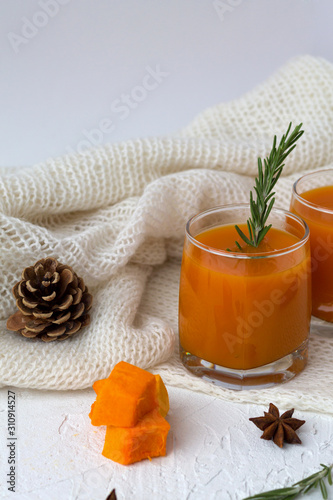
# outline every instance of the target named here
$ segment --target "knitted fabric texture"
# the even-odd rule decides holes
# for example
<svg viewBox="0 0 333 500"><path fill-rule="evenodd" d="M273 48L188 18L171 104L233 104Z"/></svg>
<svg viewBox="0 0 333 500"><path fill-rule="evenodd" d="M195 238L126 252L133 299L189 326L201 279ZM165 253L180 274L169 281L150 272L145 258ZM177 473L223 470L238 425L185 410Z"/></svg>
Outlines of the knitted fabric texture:
<svg viewBox="0 0 333 500"><path fill-rule="evenodd" d="M257 169L257 157L266 155L270 150L274 134L280 137L292 120L294 126L302 121L305 133L288 159L283 175L276 188L276 206L289 208L292 183L305 172L333 165L333 66L325 60L306 56L293 60L265 83L240 99L208 109L176 136L137 140L107 145L79 154L53 159L13 174L6 172L0 176L0 218L1 238L0 269L1 281L0 384L41 389L77 389L90 387L95 380L106 377L117 362L124 360L161 374L166 383L202 391L229 400L268 404L272 399L279 406L333 413L333 338L311 333L308 368L295 379L277 388L237 392L217 387L191 375L181 365L178 355L177 310L178 283L185 222L195 213L216 205L247 201ZM46 344L37 340L28 340L6 329L4 320L17 309L11 291L23 268L46 256L53 256L72 267L85 281L94 297L90 325L76 336L63 342Z"/></svg>

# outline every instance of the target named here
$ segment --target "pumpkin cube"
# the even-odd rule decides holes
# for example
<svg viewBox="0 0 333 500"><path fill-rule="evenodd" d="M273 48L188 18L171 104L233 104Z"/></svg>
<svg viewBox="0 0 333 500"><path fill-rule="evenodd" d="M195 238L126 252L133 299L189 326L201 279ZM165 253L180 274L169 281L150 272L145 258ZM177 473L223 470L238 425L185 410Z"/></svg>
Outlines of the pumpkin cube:
<svg viewBox="0 0 333 500"><path fill-rule="evenodd" d="M136 425L140 418L158 406L156 391L156 379L152 374L142 369L128 363L121 361L116 365L107 379L94 384L94 388L97 393L96 400L91 409L90 416L92 425L110 425L118 427L132 427Z"/></svg>
<svg viewBox="0 0 333 500"><path fill-rule="evenodd" d="M154 375L156 382L156 396L160 414L164 417L166 416L169 410L169 399L167 390L162 379L159 375ZM108 378L104 379L101 379L94 382L93 387L94 390L97 395L101 392L103 386L108 382ZM96 405L93 403L92 408Z"/></svg>
<svg viewBox="0 0 333 500"><path fill-rule="evenodd" d="M158 407L161 415L164 417L166 416L169 410L169 399L167 390L162 379L159 375L155 375L156 383L156 394L158 403Z"/></svg>
<svg viewBox="0 0 333 500"><path fill-rule="evenodd" d="M102 379L95 381L93 384L93 388L96 394L98 394L101 390L104 385L107 381L109 379Z"/></svg>
<svg viewBox="0 0 333 500"><path fill-rule="evenodd" d="M104 446L102 453L105 457L124 465L128 465L144 459L166 455L166 442L168 433L171 425L163 418L157 409L155 409L148 413L138 422L136 426L129 428L109 426L107 428Z"/></svg>

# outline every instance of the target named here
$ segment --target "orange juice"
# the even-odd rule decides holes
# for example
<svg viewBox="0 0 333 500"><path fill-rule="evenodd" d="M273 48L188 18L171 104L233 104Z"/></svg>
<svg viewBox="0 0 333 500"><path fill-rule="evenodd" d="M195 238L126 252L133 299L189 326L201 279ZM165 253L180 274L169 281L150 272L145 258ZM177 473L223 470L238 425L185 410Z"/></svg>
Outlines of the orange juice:
<svg viewBox="0 0 333 500"><path fill-rule="evenodd" d="M293 196L290 210L304 219L310 228L310 240L312 260L312 313L316 316L326 321L333 322L333 185L328 185L308 190L299 194L299 196Z"/></svg>
<svg viewBox="0 0 333 500"><path fill-rule="evenodd" d="M214 227L185 239L181 272L179 306L179 330L181 351L210 363L235 370L247 370L266 365L282 358L295 351L307 340L311 313L310 280L310 251L308 245L299 245L300 237L280 229L271 228L258 248L246 248L244 253L236 253L234 240L241 241L232 223ZM246 225L238 224L243 231L247 234Z"/></svg>

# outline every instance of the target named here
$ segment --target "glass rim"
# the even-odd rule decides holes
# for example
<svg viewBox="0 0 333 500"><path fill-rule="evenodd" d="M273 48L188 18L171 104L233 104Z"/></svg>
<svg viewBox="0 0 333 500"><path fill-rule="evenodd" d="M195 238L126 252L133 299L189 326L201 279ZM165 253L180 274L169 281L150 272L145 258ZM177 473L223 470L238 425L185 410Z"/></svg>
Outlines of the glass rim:
<svg viewBox="0 0 333 500"><path fill-rule="evenodd" d="M292 188L292 192L295 197L301 204L305 205L310 208L317 211L327 213L331 215L333 215L333 209L332 209L318 205L307 200L302 197L297 191L297 189L298 183L305 179L305 178L310 177L317 174L322 174L326 172L332 172L333 174L333 168L331 167L329 168L321 169L306 173L295 181Z"/></svg>
<svg viewBox="0 0 333 500"><path fill-rule="evenodd" d="M249 254L224 250L215 248L198 241L190 232L190 225L199 217L230 209L243 209L245 208L250 209L250 205L246 203L240 204L219 205L197 213L188 220L185 227L185 235L194 245L208 253L218 255L222 257L234 258L247 260L263 258L269 258L282 256L295 251L303 246L309 239L309 228L306 222L302 218L295 214L294 214L287 210L273 207L271 213L278 213L281 215L287 215L299 223L304 230L304 235L295 243L283 249L274 250L269 252L258 252Z"/></svg>

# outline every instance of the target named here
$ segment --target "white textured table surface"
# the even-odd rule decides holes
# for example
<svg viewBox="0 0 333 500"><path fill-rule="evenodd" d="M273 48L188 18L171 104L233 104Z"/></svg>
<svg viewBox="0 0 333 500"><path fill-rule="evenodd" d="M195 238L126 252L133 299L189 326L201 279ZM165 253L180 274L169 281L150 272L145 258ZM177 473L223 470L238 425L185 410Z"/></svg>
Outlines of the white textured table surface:
<svg viewBox="0 0 333 500"><path fill-rule="evenodd" d="M1 455L0 474L0 491L4 498L26 500L104 500L112 489L116 488L118 500L175 499L179 500L224 499L236 500L278 486L289 485L320 468L320 463L332 463L333 419L296 411L295 417L305 419L306 423L298 431L303 445L285 445L282 450L274 444L260 439L261 432L247 418L262 415L265 407L227 403L206 395L169 387L171 409L167 418L171 426L167 443L167 456L126 466L116 464L101 455L104 439L105 427L92 427L88 414L95 395L92 390L69 392L40 392L28 390L15 390L17 403L16 480L16 494L8 492L4 479L8 471L7 457L10 449L6 448L7 436L7 389L1 389L0 409L0 450ZM308 499L321 498L319 491L315 491ZM333 498L332 490L329 499Z"/></svg>
<svg viewBox="0 0 333 500"><path fill-rule="evenodd" d="M304 54L322 56L333 62L331 36L332 0L251 0L206 0L141 0L114 1L104 0L14 0L2 4L0 20L0 52L2 77L0 81L0 167L28 166L47 158L89 146L141 136L167 134L184 126L199 112L211 105L237 98L263 81L290 58ZM171 409L168 418L171 426L166 457L123 467L102 457L103 430L91 427L88 414L94 395L92 390L64 393L40 392L14 389L17 401L16 494L9 492L6 483L8 470L7 389L0 389L0 495L6 498L37 500L104 500L114 486L119 500L182 499L240 499L248 494L292 483L317 470L321 464L333 462L333 422L331 417L296 412L296 417L308 420L299 432L303 445L278 449L273 443L260 440L260 432L247 418L262 415L267 408L227 403L207 396L169 387ZM148 68L160 68L164 76L155 88L148 90L141 101L136 89L144 83ZM125 94L135 95L136 100L124 115L116 109ZM320 498L320 492L314 492L306 498ZM113 121L113 126L105 127L105 120Z"/></svg>

